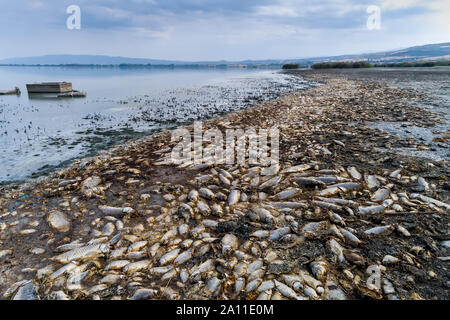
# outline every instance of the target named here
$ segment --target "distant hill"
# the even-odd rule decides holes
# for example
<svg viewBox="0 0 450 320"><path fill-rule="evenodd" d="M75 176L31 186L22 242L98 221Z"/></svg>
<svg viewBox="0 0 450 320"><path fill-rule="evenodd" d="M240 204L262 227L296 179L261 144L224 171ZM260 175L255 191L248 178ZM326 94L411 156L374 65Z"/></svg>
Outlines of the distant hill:
<svg viewBox="0 0 450 320"><path fill-rule="evenodd" d="M411 47L399 50L375 53L356 55L347 55L335 57L329 57L325 59L321 59L322 61L327 60L333 60L337 61L348 60L366 60L370 62L395 62L412 61L435 60L439 60L450 59L450 43L442 43L438 44L433 44Z"/></svg>
<svg viewBox="0 0 450 320"><path fill-rule="evenodd" d="M412 61L439 60L450 59L450 43L433 44L411 47L399 50L376 53L356 54L322 57L291 59L248 60L238 61L198 61L194 62L150 59L107 56L101 55L49 55L33 57L12 58L8 59L0 60L0 65L175 65L179 66L186 65L228 65L245 65L249 66L256 65L280 65L286 63L297 63L303 65L310 65L316 62L355 61L382 62L397 62Z"/></svg>
<svg viewBox="0 0 450 320"><path fill-rule="evenodd" d="M163 60L149 59L107 56L101 55L49 55L33 57L12 58L8 59L0 60L0 64L36 65L66 65L70 64L91 65L109 65L132 64L164 64L166 65L182 63L182 62Z"/></svg>

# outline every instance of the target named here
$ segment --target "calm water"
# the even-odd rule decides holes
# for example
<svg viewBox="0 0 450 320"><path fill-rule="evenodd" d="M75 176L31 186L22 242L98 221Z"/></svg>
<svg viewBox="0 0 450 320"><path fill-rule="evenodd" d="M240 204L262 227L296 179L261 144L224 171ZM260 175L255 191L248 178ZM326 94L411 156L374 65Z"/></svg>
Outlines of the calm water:
<svg viewBox="0 0 450 320"><path fill-rule="evenodd" d="M297 77L281 74L277 70L225 69L165 69L127 70L116 68L13 67L0 67L0 90L8 90L18 86L23 93L19 96L0 96L0 183L8 181L18 181L34 176L46 173L77 158L93 154L97 151L159 130L200 119L206 119L275 98L286 93L308 87L310 84ZM74 89L87 92L87 97L74 99L69 98L59 99L49 95L29 97L24 84L45 81L71 81Z"/></svg>

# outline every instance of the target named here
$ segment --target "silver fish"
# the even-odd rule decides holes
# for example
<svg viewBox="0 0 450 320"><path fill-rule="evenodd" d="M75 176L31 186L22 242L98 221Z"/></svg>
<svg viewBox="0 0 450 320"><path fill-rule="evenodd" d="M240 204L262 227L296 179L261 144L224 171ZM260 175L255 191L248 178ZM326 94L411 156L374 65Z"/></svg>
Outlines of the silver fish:
<svg viewBox="0 0 450 320"><path fill-rule="evenodd" d="M52 259L64 264L68 263L72 261L79 260L91 259L109 252L110 250L110 244L93 244L84 247L76 248L72 250L55 257Z"/></svg>

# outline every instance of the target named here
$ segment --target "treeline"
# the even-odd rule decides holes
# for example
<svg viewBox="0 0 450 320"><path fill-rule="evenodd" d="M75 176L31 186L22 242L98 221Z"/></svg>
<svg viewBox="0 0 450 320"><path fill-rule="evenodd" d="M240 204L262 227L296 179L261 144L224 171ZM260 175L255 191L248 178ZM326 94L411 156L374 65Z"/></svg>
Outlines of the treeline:
<svg viewBox="0 0 450 320"><path fill-rule="evenodd" d="M336 62L328 63L324 62L326 63L316 63L311 67L314 69L326 69L337 68L341 69L348 68L369 68L373 67L373 65L367 62Z"/></svg>
<svg viewBox="0 0 450 320"><path fill-rule="evenodd" d="M286 70L291 69L298 69L302 67L298 64L296 63L287 63L282 66L282 69Z"/></svg>
<svg viewBox="0 0 450 320"><path fill-rule="evenodd" d="M361 68L384 67L425 67L446 66L450 66L450 61L432 61L428 62L411 62L389 63L383 63L373 64L366 62L332 62L316 63L312 65L312 69L331 69L338 68L336 69L357 68Z"/></svg>
<svg viewBox="0 0 450 320"><path fill-rule="evenodd" d="M425 67L446 66L450 66L450 61L437 61L433 62L429 61L431 62L411 62L393 63L377 64L374 66L379 67Z"/></svg>

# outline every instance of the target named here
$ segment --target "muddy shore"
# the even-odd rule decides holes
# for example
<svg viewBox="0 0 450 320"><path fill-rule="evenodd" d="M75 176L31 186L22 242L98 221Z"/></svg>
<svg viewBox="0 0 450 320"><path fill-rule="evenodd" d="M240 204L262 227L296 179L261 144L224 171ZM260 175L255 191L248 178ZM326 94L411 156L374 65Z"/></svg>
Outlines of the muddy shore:
<svg viewBox="0 0 450 320"><path fill-rule="evenodd" d="M332 72L298 71L293 73L324 85L292 94L279 99L204 122L203 128L270 128L276 126L280 131L280 166L268 176L262 176L258 166L171 164L167 157L174 144L170 138L170 131L164 131L100 154L93 159L76 161L72 166L41 182L0 189L0 294L2 299L338 299L449 299L449 171L448 162L399 154L395 149L424 150L431 147L423 142L368 128L367 123L376 121L407 122L416 127L431 128L442 122L442 114L421 108L416 102L426 100L426 95L414 89L393 87L378 79L362 79ZM380 286L369 286L367 269L375 265L380 271ZM437 143L448 146L449 132L442 132Z"/></svg>

